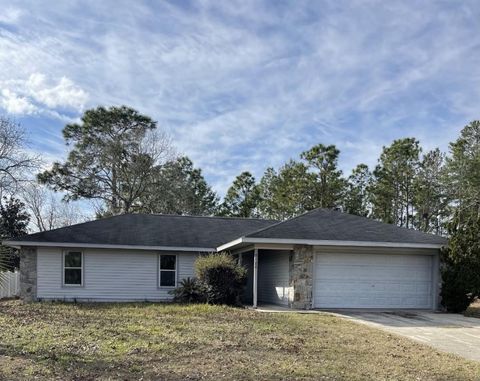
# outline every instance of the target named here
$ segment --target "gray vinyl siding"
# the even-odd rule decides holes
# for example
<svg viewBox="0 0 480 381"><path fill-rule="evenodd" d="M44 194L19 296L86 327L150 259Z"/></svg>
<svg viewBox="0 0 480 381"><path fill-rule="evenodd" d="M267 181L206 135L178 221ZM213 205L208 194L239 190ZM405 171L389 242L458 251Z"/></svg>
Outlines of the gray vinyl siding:
<svg viewBox="0 0 480 381"><path fill-rule="evenodd" d="M62 281L63 265L63 250L59 248L38 248L37 273L37 297L41 299L53 299L105 301L158 301L169 300L173 297L168 292L173 288L159 288L158 283L158 252L152 251L130 250L90 249L83 250L84 255L83 286L64 286ZM194 276L194 262L198 252L160 252L164 254L177 254L177 284L182 279Z"/></svg>
<svg viewBox="0 0 480 381"><path fill-rule="evenodd" d="M288 296L290 291L289 284L289 251L260 250L259 255L258 298L259 302L284 305L288 305Z"/></svg>

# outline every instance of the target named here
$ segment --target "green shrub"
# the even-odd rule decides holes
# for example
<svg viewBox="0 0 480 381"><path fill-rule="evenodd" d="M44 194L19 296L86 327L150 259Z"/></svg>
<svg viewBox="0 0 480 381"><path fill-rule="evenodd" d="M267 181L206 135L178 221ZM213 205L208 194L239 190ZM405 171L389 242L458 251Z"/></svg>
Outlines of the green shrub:
<svg viewBox="0 0 480 381"><path fill-rule="evenodd" d="M202 303L206 302L206 292L205 288L201 282L194 278L186 278L181 281L179 286L170 292L174 296L173 301L179 303Z"/></svg>
<svg viewBox="0 0 480 381"><path fill-rule="evenodd" d="M240 296L246 283L246 272L245 268L238 264L233 257L226 253L216 253L199 257L196 261L195 266L196 274L200 282L204 285L206 294L207 302L213 304L241 305Z"/></svg>
<svg viewBox="0 0 480 381"><path fill-rule="evenodd" d="M441 293L441 303L449 312L460 313L466 310L468 306L472 303L475 298L475 295L472 291L470 276L466 275L471 271L470 267L457 263L453 264L446 264L442 271L442 281L443 281Z"/></svg>
<svg viewBox="0 0 480 381"><path fill-rule="evenodd" d="M449 227L450 237L448 245L442 252L442 261L443 265L442 274L442 303L449 312L463 312L475 298L480 296L480 215L473 214L467 215L457 212Z"/></svg>

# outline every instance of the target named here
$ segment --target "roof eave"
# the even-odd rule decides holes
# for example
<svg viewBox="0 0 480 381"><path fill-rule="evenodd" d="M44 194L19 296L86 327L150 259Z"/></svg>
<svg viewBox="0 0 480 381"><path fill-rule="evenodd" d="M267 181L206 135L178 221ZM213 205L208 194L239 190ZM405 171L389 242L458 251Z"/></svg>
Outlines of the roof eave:
<svg viewBox="0 0 480 381"><path fill-rule="evenodd" d="M414 248L437 249L442 248L446 244L432 243L420 243L398 242L361 241L326 240L293 239L283 238L267 238L245 237L241 237L241 238L231 241L222 245L217 248L217 251L229 250L243 244L274 244L297 245L328 246L348 246L371 247L384 247L407 248Z"/></svg>
<svg viewBox="0 0 480 381"><path fill-rule="evenodd" d="M216 248L216 251L219 252L230 249L234 247L243 243L245 238L246 237L241 237L226 243Z"/></svg>
<svg viewBox="0 0 480 381"><path fill-rule="evenodd" d="M217 250L215 248L195 247L173 246L159 246L137 245L126 245L104 244L79 243L65 242L46 242L24 241L13 241L7 240L2 242L3 245L17 248L24 246L47 247L87 248L114 249L126 249L145 250L168 251L177 251L200 252L213 252Z"/></svg>

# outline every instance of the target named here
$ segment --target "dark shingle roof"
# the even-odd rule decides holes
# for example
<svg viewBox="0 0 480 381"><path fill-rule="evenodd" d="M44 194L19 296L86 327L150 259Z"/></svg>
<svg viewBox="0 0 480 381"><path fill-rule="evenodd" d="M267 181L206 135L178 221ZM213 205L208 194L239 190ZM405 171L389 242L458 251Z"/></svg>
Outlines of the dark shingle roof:
<svg viewBox="0 0 480 381"><path fill-rule="evenodd" d="M381 242L428 244L446 244L447 240L443 237L379 222L374 220L329 209L316 209L286 221L271 225L260 230L246 235L246 237L257 238L271 238L315 240Z"/></svg>
<svg viewBox="0 0 480 381"><path fill-rule="evenodd" d="M200 248L215 248L223 243L233 240L248 233L273 224L277 221L268 220L239 218L187 216L144 214L126 214L118 216L97 220L48 231L33 234L9 240L14 241L93 244L110 245L159 246L193 247Z"/></svg>
<svg viewBox="0 0 480 381"><path fill-rule="evenodd" d="M383 223L370 219L327 209L317 209L283 222L270 220L239 218L141 214L127 214L88 222L44 232L37 233L9 240L9 242L25 242L60 243L127 246L163 246L213 249L241 237L252 238L306 240L349 241L431 244L446 244L445 238Z"/></svg>

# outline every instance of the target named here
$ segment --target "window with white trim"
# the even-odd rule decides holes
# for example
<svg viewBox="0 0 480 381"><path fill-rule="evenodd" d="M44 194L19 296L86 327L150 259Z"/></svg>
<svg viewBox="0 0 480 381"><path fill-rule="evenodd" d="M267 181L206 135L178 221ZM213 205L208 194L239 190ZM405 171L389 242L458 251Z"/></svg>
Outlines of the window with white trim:
<svg viewBox="0 0 480 381"><path fill-rule="evenodd" d="M160 254L159 257L159 287L176 287L177 271L177 256L169 254Z"/></svg>
<svg viewBox="0 0 480 381"><path fill-rule="evenodd" d="M83 285L83 252L79 251L75 251L65 251L63 259L63 284L67 286L79 286Z"/></svg>

